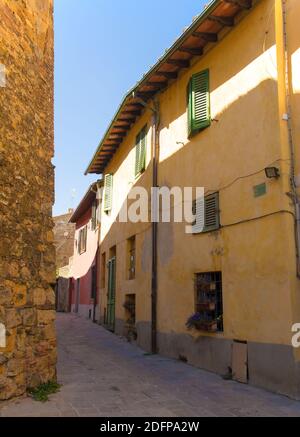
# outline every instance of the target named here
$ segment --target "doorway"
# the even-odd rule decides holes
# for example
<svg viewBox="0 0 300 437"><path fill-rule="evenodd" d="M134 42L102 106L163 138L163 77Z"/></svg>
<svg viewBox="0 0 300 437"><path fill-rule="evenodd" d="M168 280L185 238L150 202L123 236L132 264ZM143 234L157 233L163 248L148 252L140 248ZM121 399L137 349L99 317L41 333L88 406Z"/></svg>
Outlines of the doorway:
<svg viewBox="0 0 300 437"><path fill-rule="evenodd" d="M116 251L111 250L111 256L108 265L108 286L107 303L106 323L108 330L115 331L115 318L116 284Z"/></svg>
<svg viewBox="0 0 300 437"><path fill-rule="evenodd" d="M79 278L76 282L76 292L75 309L75 313L77 314L79 313L80 297L80 280Z"/></svg>

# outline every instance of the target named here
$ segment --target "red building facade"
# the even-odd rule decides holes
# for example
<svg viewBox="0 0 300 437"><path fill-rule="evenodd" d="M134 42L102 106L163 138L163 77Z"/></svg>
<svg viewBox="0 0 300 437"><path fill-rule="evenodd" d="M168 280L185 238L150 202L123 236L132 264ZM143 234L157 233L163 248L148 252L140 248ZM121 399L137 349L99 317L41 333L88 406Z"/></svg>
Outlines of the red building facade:
<svg viewBox="0 0 300 437"><path fill-rule="evenodd" d="M70 277L70 311L88 319L91 319L95 321L99 319L99 306L97 300L98 293L99 273L98 257L99 237L100 221L98 212L100 203L97 195L99 183L94 183L89 189L70 219L70 222L75 224L74 254L71 262Z"/></svg>

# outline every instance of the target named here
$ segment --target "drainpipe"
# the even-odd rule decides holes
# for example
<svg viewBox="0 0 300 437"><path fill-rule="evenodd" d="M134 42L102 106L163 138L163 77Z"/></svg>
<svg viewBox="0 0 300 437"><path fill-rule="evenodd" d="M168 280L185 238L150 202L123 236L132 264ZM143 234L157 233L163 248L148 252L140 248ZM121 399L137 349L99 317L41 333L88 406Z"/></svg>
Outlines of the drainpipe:
<svg viewBox="0 0 300 437"><path fill-rule="evenodd" d="M289 63L288 46L287 23L287 11L286 6L287 2L286 0L282 0L283 24L284 51L285 61L285 88L286 98L287 120L288 135L290 150L291 161L290 170L290 175L291 193L294 205L296 218L295 221L295 234L296 246L297 268L297 276L300 280L300 201L297 192L297 188L295 176L295 148L293 136L292 116L290 91L291 87L290 80L290 72Z"/></svg>
<svg viewBox="0 0 300 437"><path fill-rule="evenodd" d="M151 290L151 350L152 354L157 354L157 290L158 286L157 273L157 267L158 263L157 258L157 248L158 228L158 224L154 219L152 222L152 267ZM159 101L154 99L153 106L151 106L138 96L139 102L146 108L151 110L153 114L152 131L153 132L152 137L152 188L158 188L158 170L160 146L159 132L160 120L160 116ZM132 97L137 98L136 92L133 92Z"/></svg>
<svg viewBox="0 0 300 437"><path fill-rule="evenodd" d="M96 272L96 295L94 300L93 311L93 323L97 323L96 318L96 313L97 305L99 305L99 311L100 317L99 324L101 320L100 293L99 281L101 273L100 268L101 262L100 264L101 249L100 251L101 237L101 222L100 225L98 232L98 240L96 258L95 264ZM95 191L93 188L90 190L96 194L96 198L99 203L101 209L102 193L102 180L98 180L96 184L97 184L97 187ZM97 218L97 227L98 225L98 216Z"/></svg>
<svg viewBox="0 0 300 437"><path fill-rule="evenodd" d="M153 354L157 354L157 290L158 286L157 271L158 260L157 253L158 223L157 220L153 220L152 225L152 274L151 297L151 318L152 322L151 333L151 349ZM159 111L159 106L158 102L155 102L155 108L153 116L153 142L152 151L153 173L152 188L158 188L158 176L159 154L160 150L159 131L160 118Z"/></svg>

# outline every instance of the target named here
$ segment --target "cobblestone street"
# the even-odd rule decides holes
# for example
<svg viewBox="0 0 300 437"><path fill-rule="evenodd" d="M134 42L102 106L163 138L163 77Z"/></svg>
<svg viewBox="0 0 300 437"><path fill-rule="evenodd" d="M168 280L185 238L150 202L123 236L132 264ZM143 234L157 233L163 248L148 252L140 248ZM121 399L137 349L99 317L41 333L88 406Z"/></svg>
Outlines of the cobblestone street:
<svg viewBox="0 0 300 437"><path fill-rule="evenodd" d="M115 417L119 416L172 417L194 416L192 417L237 416L300 416L300 403L251 387L224 380L218 376L193 368L183 363L156 356L149 356L141 350L88 321L83 320L71 315L59 315L57 321L59 344L58 378L62 386L60 393L52 396L49 402L42 404L27 398L7 404L0 409L0 417L22 416L65 417Z"/></svg>

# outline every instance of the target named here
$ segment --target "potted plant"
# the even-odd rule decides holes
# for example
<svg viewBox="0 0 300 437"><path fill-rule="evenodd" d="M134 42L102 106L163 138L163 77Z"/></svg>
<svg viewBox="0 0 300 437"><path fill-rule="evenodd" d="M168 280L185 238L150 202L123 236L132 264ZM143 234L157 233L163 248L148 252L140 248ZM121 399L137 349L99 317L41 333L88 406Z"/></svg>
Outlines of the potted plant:
<svg viewBox="0 0 300 437"><path fill-rule="evenodd" d="M211 332L217 332L218 328L218 324L216 320L204 320L202 315L200 313L196 313L190 317L187 322L186 325L188 329L194 329L202 331Z"/></svg>

